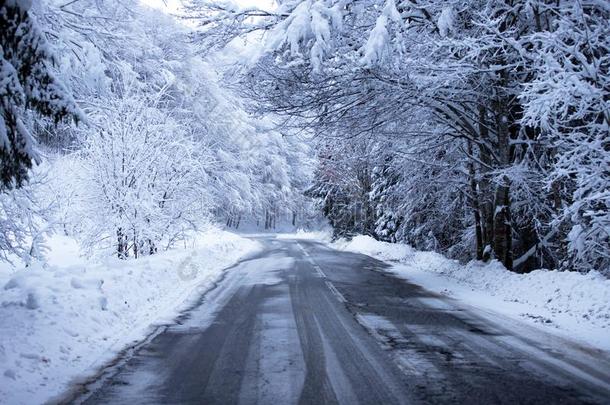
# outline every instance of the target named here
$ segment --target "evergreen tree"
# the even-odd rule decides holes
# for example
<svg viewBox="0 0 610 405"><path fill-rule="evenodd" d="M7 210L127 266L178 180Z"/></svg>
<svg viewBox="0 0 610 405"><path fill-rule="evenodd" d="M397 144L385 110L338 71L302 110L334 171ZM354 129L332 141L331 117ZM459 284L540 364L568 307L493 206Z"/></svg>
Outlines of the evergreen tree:
<svg viewBox="0 0 610 405"><path fill-rule="evenodd" d="M372 190L370 195L371 201L376 213L375 234L381 240L392 242L398 241L397 233L404 219L400 213L396 212L395 208L397 204L396 200L398 196L396 189L401 181L399 173L393 165L393 156L389 154L384 160L383 164L374 168L373 173L373 181Z"/></svg>
<svg viewBox="0 0 610 405"><path fill-rule="evenodd" d="M34 147L35 139L25 126L24 121L28 110L34 111L42 116L51 118L55 123L67 117L80 118L80 114L74 102L65 89L54 77L48 67L55 60L34 18L29 11L31 3L25 0L7 0L0 8L0 189L20 186L27 177L28 170L38 158Z"/></svg>

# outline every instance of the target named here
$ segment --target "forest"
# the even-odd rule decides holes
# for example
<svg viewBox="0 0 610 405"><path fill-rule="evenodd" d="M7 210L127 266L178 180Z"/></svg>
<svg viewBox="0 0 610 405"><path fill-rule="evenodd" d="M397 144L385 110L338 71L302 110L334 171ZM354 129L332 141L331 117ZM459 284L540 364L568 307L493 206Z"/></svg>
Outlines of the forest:
<svg viewBox="0 0 610 405"><path fill-rule="evenodd" d="M259 111L285 117L285 128L307 129L315 133L317 160L313 183L305 194L322 201L321 207L337 235L365 234L384 241L407 243L419 249L436 251L461 260L499 260L506 268L524 273L540 267L584 271L598 269L607 273L610 263L610 51L610 7L606 2L588 1L484 0L480 1L392 0L336 1L282 1L277 9L237 8L216 2L192 2L202 30L199 36L211 46L221 46L232 38L260 35L263 50L242 79L245 95L256 102Z"/></svg>
<svg viewBox="0 0 610 405"><path fill-rule="evenodd" d="M88 253L113 251L121 258L145 256L173 246L189 233L216 221L237 228L242 217L270 228L280 215L307 222L307 201L300 193L308 179L310 147L298 136L284 136L271 116L255 116L246 111L242 100L223 86L218 69L202 56L203 46L189 37L189 29L168 15L134 1L43 1L39 2L9 1L2 6L1 124L0 129L2 173L0 259L28 262L43 254L45 235L58 232L76 236Z"/></svg>
<svg viewBox="0 0 610 405"><path fill-rule="evenodd" d="M15 256L27 261L39 254L46 233L58 230L77 235L87 249L112 246L119 256L150 254L170 246L206 221L238 227L243 220L273 228L278 218L291 217L307 226L317 210L329 221L336 237L363 234L385 241L407 243L419 249L433 250L463 261L496 259L519 273L541 268L607 272L610 265L609 6L603 2L557 1L339 1L333 0L283 1L275 7L248 6L217 1L188 0L173 17L134 1L9 1L3 6L2 23L2 233L0 254L5 261Z"/></svg>

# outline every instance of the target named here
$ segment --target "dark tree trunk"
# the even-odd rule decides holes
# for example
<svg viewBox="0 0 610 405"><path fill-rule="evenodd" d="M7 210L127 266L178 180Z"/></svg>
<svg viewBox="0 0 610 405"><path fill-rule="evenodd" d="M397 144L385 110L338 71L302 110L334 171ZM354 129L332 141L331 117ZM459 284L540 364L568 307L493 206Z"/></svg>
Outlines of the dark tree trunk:
<svg viewBox="0 0 610 405"><path fill-rule="evenodd" d="M493 194L489 178L489 168L492 164L491 156L487 145L491 142L489 134L488 123L486 117L487 111L485 106L479 106L479 135L482 142L479 146L479 150L481 163L481 177L479 183L479 189L478 191L481 216L481 232L483 252L482 253L482 259L486 261L491 258L493 239L493 220L494 216L493 205Z"/></svg>
<svg viewBox="0 0 610 405"><path fill-rule="evenodd" d="M494 218L494 253L496 258L502 262L507 269L512 270L513 266L512 239L512 230L510 208L510 186L507 178L505 178L502 185L498 187L496 194L496 210Z"/></svg>
<svg viewBox="0 0 610 405"><path fill-rule="evenodd" d="M276 222L277 216L275 210L275 208L272 215L272 229L275 229L276 227Z"/></svg>
<svg viewBox="0 0 610 405"><path fill-rule="evenodd" d="M510 179L504 176L496 189L494 205L494 222L493 243L494 255L509 270L513 270L512 235L512 228L510 204ZM508 124L507 103L500 101L497 105L496 123L497 133L497 153L501 167L507 167L510 163L510 140Z"/></svg>
<svg viewBox="0 0 610 405"><path fill-rule="evenodd" d="M471 198L475 224L476 246L475 248L476 252L476 260L483 260L484 245L483 244L483 234L481 224L481 219L479 203L479 194L477 188L475 167L474 166L474 162L470 159L469 166L469 172L471 192L472 196ZM468 152L472 157L473 151L471 141L468 141Z"/></svg>
<svg viewBox="0 0 610 405"><path fill-rule="evenodd" d="M150 239L148 240L149 250L149 254L152 255L156 253L157 252L157 248L154 242Z"/></svg>
<svg viewBox="0 0 610 405"><path fill-rule="evenodd" d="M127 257L127 248L126 243L125 236L123 233L122 228L118 228L117 231L117 255L119 259L126 259Z"/></svg>

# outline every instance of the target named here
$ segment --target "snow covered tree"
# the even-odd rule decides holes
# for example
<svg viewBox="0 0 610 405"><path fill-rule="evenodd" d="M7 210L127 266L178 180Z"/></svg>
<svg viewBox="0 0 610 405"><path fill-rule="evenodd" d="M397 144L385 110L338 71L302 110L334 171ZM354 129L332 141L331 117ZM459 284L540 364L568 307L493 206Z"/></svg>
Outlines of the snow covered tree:
<svg viewBox="0 0 610 405"><path fill-rule="evenodd" d="M141 93L126 77L122 97L115 99L108 107L91 115L96 127L95 132L86 134L82 151L82 166L79 174L81 194L80 209L77 214L85 218L84 234L89 248L99 247L104 241L111 241L118 258L137 257L154 253L160 248L168 248L183 238L187 231L197 229L206 222L209 203L204 186L206 178L204 163L195 157L196 143L186 136L179 124L160 108L159 102L162 94L150 95Z"/></svg>
<svg viewBox="0 0 610 405"><path fill-rule="evenodd" d="M400 202L395 200L400 196L396 189L401 183L400 171L394 165L394 156L388 153L380 164L373 169L373 181L370 199L374 207L376 216L375 233L380 240L392 242L396 242L400 239L398 233L404 221L403 217L396 209Z"/></svg>
<svg viewBox="0 0 610 405"><path fill-rule="evenodd" d="M18 260L27 266L33 259L41 259L45 249L45 238L52 229L55 206L55 201L46 202L40 197L41 187L46 181L42 174L36 174L33 179L19 187L0 194L0 260L14 263Z"/></svg>
<svg viewBox="0 0 610 405"><path fill-rule="evenodd" d="M545 25L528 37L526 44L531 50L526 56L534 75L520 95L524 108L522 122L538 135L537 141L549 150L551 164L546 168L545 189L555 197L555 213L549 235L561 234L561 226L567 223L568 233L567 237L569 261L563 265L574 265L579 269L610 269L610 148L610 112L608 108L610 95L610 8L600 3L566 2L551 4L535 3L532 10Z"/></svg>
<svg viewBox="0 0 610 405"><path fill-rule="evenodd" d="M226 78L224 68L215 60L204 60L200 47L190 41L192 30L172 17L149 8L139 1L81 0L76 1L44 0L34 2L11 0L0 4L0 154L2 199L0 244L13 258L38 245L50 221L63 227L63 232L81 238L90 252L106 244L120 257L145 255L169 246L207 221L217 221L237 228L244 221L255 221L272 228L283 218L296 222L297 212L308 206L300 191L309 177L306 161L310 149L284 134L271 116L255 118ZM25 183L29 169L40 155L50 162L50 182L45 185ZM74 127L66 118L82 119L68 91L88 116L87 126ZM42 201L59 208L48 219ZM18 216L18 203L24 203Z"/></svg>
<svg viewBox="0 0 610 405"><path fill-rule="evenodd" d="M63 86L54 76L48 66L53 63L54 58L35 19L30 12L31 2L24 0L7 0L0 5L0 187L4 188L22 185L33 162L40 161L35 148L35 140L25 123L29 109L43 116L51 118L55 123L67 117L78 120L81 116L74 102Z"/></svg>
<svg viewBox="0 0 610 405"><path fill-rule="evenodd" d="M313 184L307 191L307 195L319 199L323 213L333 227L335 237L352 235L357 233L373 235L375 226L375 211L370 199L373 183L373 172L375 164L375 143L371 141L345 142L341 140L326 141L321 145L318 160L318 166L314 175Z"/></svg>
<svg viewBox="0 0 610 405"><path fill-rule="evenodd" d="M434 0L411 2L388 0L297 0L282 2L276 9L266 10L249 7L230 7L220 2L191 2L194 8L201 3L202 37L220 44L240 35L260 35L262 45L254 66L250 58L243 80L246 95L259 102L262 111L284 116L286 125L310 129L318 136L326 138L393 140L392 147L421 154L408 160L397 156L401 175L395 187L388 168L377 170L373 197L396 201L395 207L382 207L379 237L387 238L396 218L401 218L404 240L464 258L466 246L474 259L499 259L507 268L525 271L541 266L586 269L608 267L607 198L607 163L608 115L608 8L597 3L532 1L467 0L452 2ZM446 182L442 185L418 176L423 173ZM336 150L342 151L341 142L335 142ZM321 184L328 184L319 170ZM333 155L326 145L323 154ZM326 194L336 188L323 188ZM471 214L460 209L463 204Z"/></svg>

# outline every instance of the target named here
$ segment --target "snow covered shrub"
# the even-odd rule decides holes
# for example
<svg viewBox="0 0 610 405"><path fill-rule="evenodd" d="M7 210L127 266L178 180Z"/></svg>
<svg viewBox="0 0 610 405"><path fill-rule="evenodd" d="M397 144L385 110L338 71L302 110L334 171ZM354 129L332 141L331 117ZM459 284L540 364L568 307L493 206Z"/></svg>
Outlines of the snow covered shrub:
<svg viewBox="0 0 610 405"><path fill-rule="evenodd" d="M17 259L27 265L34 259L39 259L44 250L44 237L53 228L50 220L55 208L53 202L45 202L39 196L41 187L45 181L44 176L38 173L21 187L0 193L0 261L13 262Z"/></svg>
<svg viewBox="0 0 610 405"><path fill-rule="evenodd" d="M83 230L87 247L91 249L103 242L110 242L119 258L125 258L132 254L136 257L155 253L159 247L167 248L184 237L186 231L196 229L204 223L208 209L204 183L206 176L203 164L204 158L197 155L196 143L185 135L180 125L165 111L161 109L161 94L145 94L128 85L123 96L112 99L107 107L92 114L92 120L97 128L84 139L83 149L80 153L82 169L78 175L81 190L80 213L84 221Z"/></svg>

